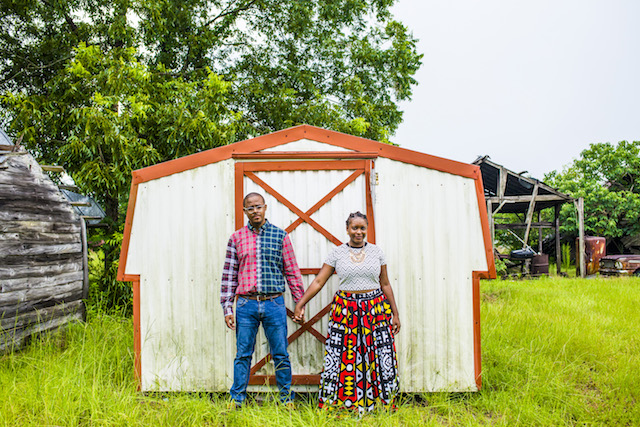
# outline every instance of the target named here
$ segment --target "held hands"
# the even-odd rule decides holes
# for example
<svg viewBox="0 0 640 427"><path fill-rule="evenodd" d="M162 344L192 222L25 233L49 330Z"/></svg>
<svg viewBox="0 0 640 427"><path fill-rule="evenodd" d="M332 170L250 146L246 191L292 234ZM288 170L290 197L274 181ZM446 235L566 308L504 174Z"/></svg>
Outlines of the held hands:
<svg viewBox="0 0 640 427"><path fill-rule="evenodd" d="M304 317L305 308L304 306L297 303L295 309L293 319L292 319L295 323L302 324L305 322L305 315Z"/></svg>

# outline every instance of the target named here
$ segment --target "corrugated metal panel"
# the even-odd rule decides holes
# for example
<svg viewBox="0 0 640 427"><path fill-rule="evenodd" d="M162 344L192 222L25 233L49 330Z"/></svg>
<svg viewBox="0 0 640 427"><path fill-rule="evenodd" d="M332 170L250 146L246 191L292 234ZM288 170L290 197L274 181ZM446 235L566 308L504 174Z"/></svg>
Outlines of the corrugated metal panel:
<svg viewBox="0 0 640 427"><path fill-rule="evenodd" d="M354 151L345 148L332 145L310 140L304 139L299 140L291 142L267 149L262 151L266 152L297 151L346 151L344 152Z"/></svg>
<svg viewBox="0 0 640 427"><path fill-rule="evenodd" d="M256 172L259 177L297 207L305 212L348 177L354 171L346 170L312 171L300 171ZM357 210L366 212L364 175L361 175L310 217L341 241L347 241L345 221L349 213ZM307 223L303 223L290 233L290 235L300 268L320 268L334 244ZM309 333L305 333L289 347L293 371L295 375L318 374L322 371L324 352L324 345ZM285 229L299 217L248 178L244 178L245 193L254 191L264 195L267 205L267 217L273 224ZM307 304L306 315L308 320L330 303L338 287L337 277L333 276L318 295ZM266 338L261 332L257 342L254 362L261 359L268 353ZM325 336L328 325L326 316L313 327ZM289 335L294 332L299 326L288 320ZM269 364L258 373L265 374L273 372L273 365ZM291 310L295 306L287 290L286 303ZM309 275L304 277L306 289L315 276Z"/></svg>
<svg viewBox="0 0 640 427"><path fill-rule="evenodd" d="M219 300L219 287L227 241L234 228L233 161L229 160L139 184L127 264L127 274L141 274L140 307L142 374L142 390L226 390L231 382L234 353L234 333L226 328Z"/></svg>
<svg viewBox="0 0 640 427"><path fill-rule="evenodd" d="M479 211L474 180L381 158L376 161L377 184L374 188L377 242L387 255L389 277L396 296L403 328L397 338L402 391L409 392L476 390L474 366L472 286L472 270L487 270Z"/></svg>

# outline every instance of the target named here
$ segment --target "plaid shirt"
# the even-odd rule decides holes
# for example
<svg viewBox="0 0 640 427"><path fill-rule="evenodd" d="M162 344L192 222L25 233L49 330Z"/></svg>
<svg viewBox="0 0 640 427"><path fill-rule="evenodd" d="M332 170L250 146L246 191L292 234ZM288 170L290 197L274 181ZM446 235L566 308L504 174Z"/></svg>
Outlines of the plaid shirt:
<svg viewBox="0 0 640 427"><path fill-rule="evenodd" d="M232 234L228 243L221 285L221 303L225 316L233 314L233 301L236 295L253 294L269 294L285 292L285 278L289 285L294 301L298 301L304 293L302 278L288 234L283 230L266 221L257 232L250 223Z"/></svg>

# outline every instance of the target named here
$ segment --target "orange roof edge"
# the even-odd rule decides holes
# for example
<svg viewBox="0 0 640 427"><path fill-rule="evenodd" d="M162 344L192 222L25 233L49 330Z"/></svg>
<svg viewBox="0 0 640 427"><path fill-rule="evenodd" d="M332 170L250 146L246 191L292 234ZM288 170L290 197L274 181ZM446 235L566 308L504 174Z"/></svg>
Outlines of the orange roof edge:
<svg viewBox="0 0 640 427"><path fill-rule="evenodd" d="M305 139L362 152L377 152L379 156L460 176L475 178L477 166L443 158L404 148L382 143L368 139L309 125L301 125L226 145L136 170L135 172L141 182L149 181L231 158L233 154L244 153L251 153L263 150L287 143Z"/></svg>
<svg viewBox="0 0 640 427"><path fill-rule="evenodd" d="M308 125L301 125L294 127L208 150L133 171L133 177L123 236L123 241L117 277L121 281L132 280L125 272L138 187L142 183L231 158L234 153L251 153L270 148L290 142L306 139L360 152L377 152L378 156L455 175L475 179L488 266L487 277L496 278L487 215L482 202L484 196L482 189L482 180L479 166L447 159L339 132Z"/></svg>

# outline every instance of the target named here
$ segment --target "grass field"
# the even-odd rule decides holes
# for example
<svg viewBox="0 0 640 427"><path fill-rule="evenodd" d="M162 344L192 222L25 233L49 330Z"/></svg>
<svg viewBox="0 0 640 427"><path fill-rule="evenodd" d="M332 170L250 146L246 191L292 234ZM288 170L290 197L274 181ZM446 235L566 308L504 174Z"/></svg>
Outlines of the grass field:
<svg viewBox="0 0 640 427"><path fill-rule="evenodd" d="M313 396L299 402L294 412L272 403L248 406L239 411L227 412L225 395L194 394L144 395L137 392L133 375L132 324L130 319L101 315L93 315L87 324L75 324L64 334L37 340L21 352L0 356L0 425L74 426L79 425L130 425L299 426L494 425L640 425L640 278L614 279L542 279L530 281L483 281L482 289L483 390L476 393L441 393L402 397L398 412L338 417L334 414L316 411Z"/></svg>

